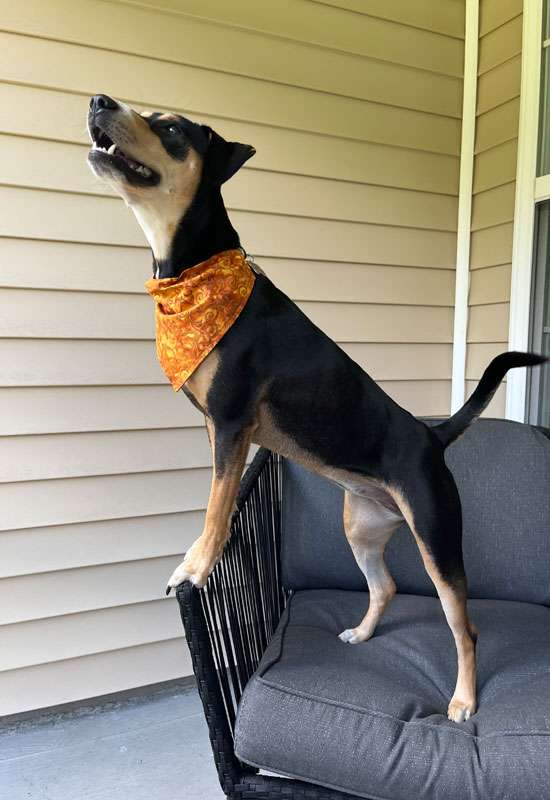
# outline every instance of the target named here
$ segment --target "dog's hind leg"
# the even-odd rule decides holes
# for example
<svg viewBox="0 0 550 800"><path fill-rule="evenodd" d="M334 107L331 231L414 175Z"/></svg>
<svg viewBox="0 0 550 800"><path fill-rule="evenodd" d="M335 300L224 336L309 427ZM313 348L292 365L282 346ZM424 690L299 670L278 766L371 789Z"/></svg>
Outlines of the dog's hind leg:
<svg viewBox="0 0 550 800"><path fill-rule="evenodd" d="M462 550L462 524L460 500L454 479L442 460L437 469L432 471L431 480L419 477L421 472L417 472L412 485L403 490L392 491L392 495L399 506L416 540L426 569L437 591L448 624L454 637L458 660L458 672L455 690L448 708L448 717L455 722L466 721L476 710L476 668L475 645L477 633L468 616L467 603L467 581L464 568Z"/></svg>
<svg viewBox="0 0 550 800"><path fill-rule="evenodd" d="M384 552L386 545L402 518L397 509L393 510L375 500L354 494L347 491L345 495L344 508L344 527L346 535L357 562L367 580L370 596L368 611L361 623L355 628L346 630L338 637L344 642L354 644L366 641L372 636L379 621L394 595L396 587L384 561Z"/></svg>

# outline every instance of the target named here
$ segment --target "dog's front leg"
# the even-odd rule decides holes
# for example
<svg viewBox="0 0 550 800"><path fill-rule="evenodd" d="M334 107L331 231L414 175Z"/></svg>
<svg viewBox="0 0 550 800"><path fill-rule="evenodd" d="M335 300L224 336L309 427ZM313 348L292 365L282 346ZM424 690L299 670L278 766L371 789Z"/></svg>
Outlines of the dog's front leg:
<svg viewBox="0 0 550 800"><path fill-rule="evenodd" d="M167 591L188 580L198 587L203 587L222 553L229 534L230 520L251 441L251 430L237 430L217 429L209 419L207 426L213 453L213 476L203 532L186 554L184 561L177 568L169 579Z"/></svg>

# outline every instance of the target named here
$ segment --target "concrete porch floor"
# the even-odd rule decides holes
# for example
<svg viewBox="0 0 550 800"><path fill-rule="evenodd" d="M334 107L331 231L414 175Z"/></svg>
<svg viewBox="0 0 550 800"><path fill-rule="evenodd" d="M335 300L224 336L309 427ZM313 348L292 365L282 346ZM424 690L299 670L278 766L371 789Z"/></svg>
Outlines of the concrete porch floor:
<svg viewBox="0 0 550 800"><path fill-rule="evenodd" d="M143 800L163 800L180 797L186 800L223 800L224 796L219 786L199 698L195 688L186 686L160 688L148 694L82 706L18 721L0 722L0 797L12 800Z"/></svg>

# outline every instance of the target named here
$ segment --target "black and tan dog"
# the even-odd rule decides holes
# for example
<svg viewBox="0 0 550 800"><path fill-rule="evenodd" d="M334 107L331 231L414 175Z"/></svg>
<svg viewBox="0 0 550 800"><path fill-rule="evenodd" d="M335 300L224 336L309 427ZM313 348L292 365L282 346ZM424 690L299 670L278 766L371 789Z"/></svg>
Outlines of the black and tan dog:
<svg viewBox="0 0 550 800"><path fill-rule="evenodd" d="M369 611L358 627L342 632L340 639L353 644L369 640L396 589L384 562L384 548L397 526L405 519L416 539L426 569L434 583L455 640L458 656L458 681L447 712L450 720L465 721L476 708L475 631L467 613L467 586L462 554L461 504L455 483L444 461L444 451L485 408L509 368L542 363L543 357L522 353L504 353L492 361L471 398L453 417L431 429L396 404L363 370L309 320L265 275L257 275L252 293L239 318L183 386L185 392L205 416L214 459L213 481L203 531L170 579L169 588L189 579L199 588L205 584L227 541L230 517L250 444L257 443L292 459L338 483L345 489L344 525L347 538L370 589ZM93 145L88 158L93 171L122 196L135 214L151 246L155 278L171 278L221 252L240 247L239 237L229 220L219 188L256 152L250 146L226 141L211 129L174 114L141 114L102 94L92 98L87 122Z"/></svg>

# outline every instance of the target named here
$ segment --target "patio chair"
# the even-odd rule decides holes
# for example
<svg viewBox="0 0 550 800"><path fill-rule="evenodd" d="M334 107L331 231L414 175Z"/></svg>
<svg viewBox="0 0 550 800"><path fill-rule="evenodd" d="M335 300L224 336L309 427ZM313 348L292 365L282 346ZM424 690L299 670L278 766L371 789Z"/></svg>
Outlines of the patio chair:
<svg viewBox="0 0 550 800"><path fill-rule="evenodd" d="M400 527L387 548L387 562L399 590L371 641L350 647L337 638L342 629L358 624L368 605L365 580L357 567L342 530L342 490L267 450L260 450L243 478L229 545L202 593L183 583L177 594L221 785L231 800L286 798L340 800L357 796L382 800L534 800L550 796L550 430L506 421L483 419L447 450L446 458L460 489L464 520L464 548L472 618L478 628L478 711L467 723L455 724L445 716L456 678L455 648L439 603L407 526Z"/></svg>

